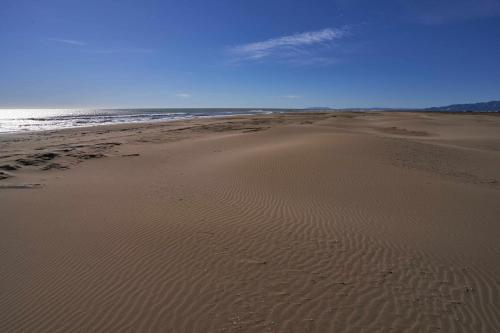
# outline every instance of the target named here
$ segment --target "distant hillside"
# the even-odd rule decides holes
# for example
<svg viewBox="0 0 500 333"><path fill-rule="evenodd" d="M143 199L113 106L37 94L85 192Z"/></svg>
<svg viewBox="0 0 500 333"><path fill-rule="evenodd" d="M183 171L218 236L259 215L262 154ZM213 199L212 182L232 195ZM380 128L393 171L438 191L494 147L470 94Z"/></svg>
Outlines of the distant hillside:
<svg viewBox="0 0 500 333"><path fill-rule="evenodd" d="M458 112L471 111L481 112L487 111L489 112L496 111L500 112L500 101L491 101L489 102L476 103L468 104L458 104L440 107L436 107L425 109L431 111L454 111Z"/></svg>

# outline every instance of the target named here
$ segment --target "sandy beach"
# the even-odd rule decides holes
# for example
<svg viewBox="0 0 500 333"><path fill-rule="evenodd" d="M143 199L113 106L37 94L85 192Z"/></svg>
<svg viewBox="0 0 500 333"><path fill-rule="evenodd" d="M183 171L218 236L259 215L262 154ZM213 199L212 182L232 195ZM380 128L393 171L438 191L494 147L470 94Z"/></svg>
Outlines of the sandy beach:
<svg viewBox="0 0 500 333"><path fill-rule="evenodd" d="M500 332L500 117L496 114L462 114L394 112L328 112L261 115L71 129L0 136L0 332Z"/></svg>

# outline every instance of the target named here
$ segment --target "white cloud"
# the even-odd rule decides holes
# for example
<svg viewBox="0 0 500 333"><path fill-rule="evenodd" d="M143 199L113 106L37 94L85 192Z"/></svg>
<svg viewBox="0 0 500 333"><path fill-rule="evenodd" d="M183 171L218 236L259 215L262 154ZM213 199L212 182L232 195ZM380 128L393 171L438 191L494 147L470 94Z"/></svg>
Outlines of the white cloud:
<svg viewBox="0 0 500 333"><path fill-rule="evenodd" d="M299 99L303 97L301 95L289 94L291 95L286 95L282 96L283 98L292 99Z"/></svg>
<svg viewBox="0 0 500 333"><path fill-rule="evenodd" d="M177 93L176 95L177 97L186 99L191 97L191 94L182 92L181 93Z"/></svg>
<svg viewBox="0 0 500 333"><path fill-rule="evenodd" d="M82 46L86 45L86 43L81 41L75 40L66 39L54 38L49 38L49 40L56 42L67 44L71 45Z"/></svg>
<svg viewBox="0 0 500 333"><path fill-rule="evenodd" d="M232 48L228 51L239 60L260 60L271 57L278 58L285 58L293 61L298 59L307 58L318 52L317 48L322 46L325 47L331 46L333 42L342 38L347 34L347 28L338 29L328 28L323 30L306 32L274 38L263 41L240 45Z"/></svg>

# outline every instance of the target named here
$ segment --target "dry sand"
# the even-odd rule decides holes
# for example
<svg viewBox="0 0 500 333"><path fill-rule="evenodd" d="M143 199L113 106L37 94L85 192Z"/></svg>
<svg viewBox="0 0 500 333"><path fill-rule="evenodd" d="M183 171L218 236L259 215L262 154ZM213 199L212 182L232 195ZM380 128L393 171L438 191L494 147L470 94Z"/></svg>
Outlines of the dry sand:
<svg viewBox="0 0 500 333"><path fill-rule="evenodd" d="M78 129L0 136L0 267L0 332L466 332L500 332L500 117L494 115L409 113L312 113L273 115Z"/></svg>

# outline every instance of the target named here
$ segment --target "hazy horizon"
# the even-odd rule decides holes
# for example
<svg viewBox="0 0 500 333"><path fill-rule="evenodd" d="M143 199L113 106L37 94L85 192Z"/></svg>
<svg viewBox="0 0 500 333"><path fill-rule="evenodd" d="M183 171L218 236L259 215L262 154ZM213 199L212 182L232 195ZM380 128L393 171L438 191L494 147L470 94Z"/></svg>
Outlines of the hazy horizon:
<svg viewBox="0 0 500 333"><path fill-rule="evenodd" d="M399 110L397 109L406 110L416 110L460 104L471 104L493 102L497 100L486 101L474 101L462 103L453 103L445 105L430 105L419 107L415 107L397 106L393 107L373 106L363 106L343 107L345 108L323 105L315 105L296 107L280 107L258 106L227 106L223 107L213 106L183 106L179 107L171 106L111 106L108 107L104 106L74 107L4 107L0 106L0 110L128 110L139 109L162 110L204 109L211 110L209 109L218 110L231 109L235 110L242 109L274 109L291 110L298 109L296 110L319 109L341 110L356 109L378 109Z"/></svg>

